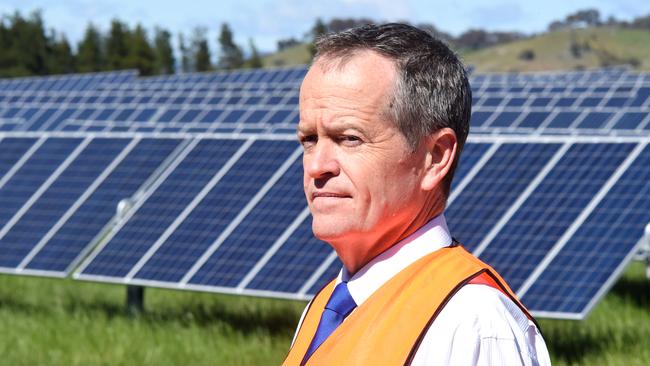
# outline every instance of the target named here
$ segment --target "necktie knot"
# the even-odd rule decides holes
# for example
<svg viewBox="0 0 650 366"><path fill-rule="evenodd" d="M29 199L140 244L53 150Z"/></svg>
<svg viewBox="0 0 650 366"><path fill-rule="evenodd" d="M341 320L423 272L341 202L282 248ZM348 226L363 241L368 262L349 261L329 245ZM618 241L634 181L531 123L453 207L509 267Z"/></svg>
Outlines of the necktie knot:
<svg viewBox="0 0 650 366"><path fill-rule="evenodd" d="M346 282L340 282L335 288L325 308L331 310L344 317L346 317L357 305L351 295L348 289Z"/></svg>

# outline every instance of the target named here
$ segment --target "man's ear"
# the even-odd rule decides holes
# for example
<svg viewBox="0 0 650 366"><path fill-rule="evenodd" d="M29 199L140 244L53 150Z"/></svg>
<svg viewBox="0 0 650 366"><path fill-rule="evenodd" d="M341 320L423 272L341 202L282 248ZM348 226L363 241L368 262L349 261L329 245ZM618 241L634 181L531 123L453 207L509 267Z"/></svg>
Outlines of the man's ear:
<svg viewBox="0 0 650 366"><path fill-rule="evenodd" d="M429 135L424 142L426 147L426 155L424 171L424 176L421 182L421 189L430 191L441 185L453 165L457 149L457 140L455 132L450 128L443 128Z"/></svg>

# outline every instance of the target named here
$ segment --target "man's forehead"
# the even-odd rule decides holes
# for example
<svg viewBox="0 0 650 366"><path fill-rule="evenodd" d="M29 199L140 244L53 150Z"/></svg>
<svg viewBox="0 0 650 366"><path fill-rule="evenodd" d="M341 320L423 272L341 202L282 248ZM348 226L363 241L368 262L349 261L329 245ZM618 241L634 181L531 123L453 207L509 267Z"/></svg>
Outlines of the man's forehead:
<svg viewBox="0 0 650 366"><path fill-rule="evenodd" d="M396 66L394 61L373 51L367 50L359 50L348 56L342 57L336 57L325 55L318 57L310 68L301 85L300 91L301 99L308 93L315 93L328 86L333 86L337 88L343 88L369 92L377 91L378 88L384 90L394 85Z"/></svg>

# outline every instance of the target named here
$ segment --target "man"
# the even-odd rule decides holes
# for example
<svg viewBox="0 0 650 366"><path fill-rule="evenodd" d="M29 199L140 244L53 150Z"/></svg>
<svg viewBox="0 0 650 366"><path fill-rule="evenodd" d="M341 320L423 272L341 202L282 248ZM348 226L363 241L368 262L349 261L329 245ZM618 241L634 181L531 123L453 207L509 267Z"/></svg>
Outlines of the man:
<svg viewBox="0 0 650 366"><path fill-rule="evenodd" d="M344 265L340 275L317 294L304 313L285 365L411 365L450 364L459 365L550 364L545 344L532 318L495 272L454 243L447 228L443 214L454 170L469 129L471 93L463 65L445 45L421 30L400 23L378 26L365 26L326 36L317 42L317 55L301 86L298 137L304 148L304 189L313 219L313 233L333 247Z"/></svg>

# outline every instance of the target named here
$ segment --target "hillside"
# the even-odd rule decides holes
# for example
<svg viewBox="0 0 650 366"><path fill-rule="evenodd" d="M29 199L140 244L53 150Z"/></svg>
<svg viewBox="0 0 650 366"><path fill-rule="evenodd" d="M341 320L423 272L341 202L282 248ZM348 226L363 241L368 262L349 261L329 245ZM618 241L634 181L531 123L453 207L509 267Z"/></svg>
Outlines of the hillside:
<svg viewBox="0 0 650 366"><path fill-rule="evenodd" d="M632 64L636 69L650 71L650 31L634 29L608 28L587 28L546 33L527 39L474 51L458 50L465 62L475 66L477 71L484 72L536 71L551 70L570 70L627 64ZM263 58L264 67L272 67L305 64L309 62L310 56L308 45L300 44Z"/></svg>
<svg viewBox="0 0 650 366"><path fill-rule="evenodd" d="M262 61L265 68L274 67L286 66L301 65L309 63L311 59L311 55L309 45L302 43L285 49L279 52L263 57Z"/></svg>
<svg viewBox="0 0 650 366"><path fill-rule="evenodd" d="M465 62L475 66L477 71L483 72L541 71L546 70L569 70L626 64L630 64L639 70L650 70L650 32L642 30L613 28L589 28L587 29L566 30L544 34L528 39L483 49L478 51L461 53Z"/></svg>

